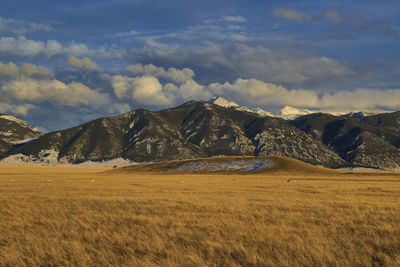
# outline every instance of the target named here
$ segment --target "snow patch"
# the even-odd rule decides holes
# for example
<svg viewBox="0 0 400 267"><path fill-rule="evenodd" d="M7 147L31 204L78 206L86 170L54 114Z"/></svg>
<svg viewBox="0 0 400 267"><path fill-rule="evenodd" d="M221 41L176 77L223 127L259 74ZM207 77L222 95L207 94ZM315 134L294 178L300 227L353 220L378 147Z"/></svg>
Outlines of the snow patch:
<svg viewBox="0 0 400 267"><path fill-rule="evenodd" d="M264 169L273 167L275 163L271 160L266 158L260 159L236 159L228 161L203 161L203 160L184 163L176 167L176 170L190 173L203 172L211 172L228 171L253 172Z"/></svg>
<svg viewBox="0 0 400 267"><path fill-rule="evenodd" d="M280 117L287 119L294 119L301 116L313 113L313 112L307 109L301 108L297 108L289 106L286 106L280 110Z"/></svg>
<svg viewBox="0 0 400 267"><path fill-rule="evenodd" d="M17 140L8 142L15 145L22 144L30 142L33 142L31 141L38 139L36 138L27 138L29 139Z"/></svg>
<svg viewBox="0 0 400 267"><path fill-rule="evenodd" d="M134 165L138 163L126 159L120 158L115 158L115 159L98 162L88 161L87 161L77 165L79 166L90 167L115 167L113 166L120 167L124 167Z"/></svg>
<svg viewBox="0 0 400 267"><path fill-rule="evenodd" d="M0 132L0 135L3 136L8 137L13 135L13 133L11 132Z"/></svg>
<svg viewBox="0 0 400 267"><path fill-rule="evenodd" d="M68 165L72 166L93 167L123 167L137 164L138 163L125 159L121 158L117 158L110 160L102 161L100 162L88 161L78 164L72 164L67 162L59 161L58 158L59 152L52 150L42 150L39 155L39 157L34 156L30 155L26 155L20 154L12 155L0 161L0 165L45 165L56 166L60 165L64 166Z"/></svg>
<svg viewBox="0 0 400 267"><path fill-rule="evenodd" d="M216 97L212 99L211 98L210 102L217 105L227 108L236 107L241 107L235 102L226 100L225 98L221 97Z"/></svg>
<svg viewBox="0 0 400 267"><path fill-rule="evenodd" d="M30 155L18 154L12 155L1 160L0 164L30 164L49 165L57 165L61 163L58 160L59 151L49 150L43 150L39 152L38 156Z"/></svg>
<svg viewBox="0 0 400 267"><path fill-rule="evenodd" d="M269 116L270 117L276 117L276 115L270 112L264 110L258 107L259 108L256 108L255 112L259 115L263 117Z"/></svg>
<svg viewBox="0 0 400 267"><path fill-rule="evenodd" d="M255 111L245 106L239 106L241 107L236 107L234 108L235 110L248 112L255 113Z"/></svg>
<svg viewBox="0 0 400 267"><path fill-rule="evenodd" d="M0 118L3 119L15 122L19 124L24 126L28 126L27 123L22 120L19 119L13 116L9 115L0 115Z"/></svg>

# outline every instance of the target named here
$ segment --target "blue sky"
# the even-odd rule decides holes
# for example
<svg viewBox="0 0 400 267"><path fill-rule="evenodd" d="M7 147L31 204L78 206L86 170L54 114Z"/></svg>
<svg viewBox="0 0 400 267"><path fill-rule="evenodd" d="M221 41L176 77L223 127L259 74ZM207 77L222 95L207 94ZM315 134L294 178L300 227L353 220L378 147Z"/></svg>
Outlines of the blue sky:
<svg viewBox="0 0 400 267"><path fill-rule="evenodd" d="M287 1L131 1L125 0L61 1L45 0L39 1L15 0L0 3L0 113L10 113L26 120L33 125L50 130L65 128L102 116L110 116L142 107L156 110L177 105L193 99L206 100L215 96L221 96L253 108L275 109L287 105L312 109L363 109L380 108L392 110L400 109L400 4L396 1L313 1L309 0Z"/></svg>

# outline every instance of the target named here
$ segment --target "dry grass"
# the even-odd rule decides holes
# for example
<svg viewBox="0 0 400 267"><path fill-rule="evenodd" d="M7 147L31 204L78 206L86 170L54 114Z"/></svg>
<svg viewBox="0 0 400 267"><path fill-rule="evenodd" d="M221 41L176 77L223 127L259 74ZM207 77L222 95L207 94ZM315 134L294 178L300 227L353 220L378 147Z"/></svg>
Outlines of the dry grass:
<svg viewBox="0 0 400 267"><path fill-rule="evenodd" d="M350 174L343 172L322 174L300 171L291 174L275 172L250 175L170 175L122 172L102 173L103 169L93 168L0 166L0 265L5 266L164 266L391 266L400 265L400 179L397 174Z"/></svg>

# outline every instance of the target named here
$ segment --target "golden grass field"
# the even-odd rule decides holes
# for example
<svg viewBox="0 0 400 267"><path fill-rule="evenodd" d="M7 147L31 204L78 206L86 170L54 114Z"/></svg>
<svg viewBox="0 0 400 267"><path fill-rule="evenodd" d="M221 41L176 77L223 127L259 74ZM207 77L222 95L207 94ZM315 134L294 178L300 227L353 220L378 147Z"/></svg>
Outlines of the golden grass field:
<svg viewBox="0 0 400 267"><path fill-rule="evenodd" d="M280 158L281 166L272 170L248 175L230 173L210 174L164 174L165 165L142 168L109 169L89 167L13 166L0 165L0 266L400 266L400 173L355 173L343 171L329 171Z"/></svg>

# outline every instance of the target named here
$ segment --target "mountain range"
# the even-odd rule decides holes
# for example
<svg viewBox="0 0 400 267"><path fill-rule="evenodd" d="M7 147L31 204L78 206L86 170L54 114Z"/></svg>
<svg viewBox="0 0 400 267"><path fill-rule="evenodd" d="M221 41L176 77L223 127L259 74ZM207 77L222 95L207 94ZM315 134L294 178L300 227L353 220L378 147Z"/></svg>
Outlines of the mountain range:
<svg viewBox="0 0 400 267"><path fill-rule="evenodd" d="M20 127L25 126L24 130L19 131L10 119L5 124L0 118L0 131L7 134L0 135L0 159L15 158L31 162L47 163L52 160L75 164L90 161L103 161L121 158L136 162L150 162L227 155L280 155L295 158L309 163L333 168L350 167L359 167L389 169L400 169L400 111L395 112L371 115L353 113L339 116L302 110L306 115L297 114L289 108L283 109L293 115L289 120L260 109L252 110L222 98L215 98L209 102L201 101L191 101L177 107L156 111L139 109L113 117L100 118L69 129L42 134L23 122L17 123ZM17 141L10 136L17 136L21 139L36 138L28 142Z"/></svg>

